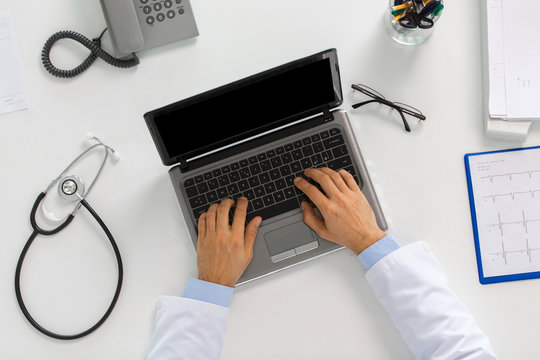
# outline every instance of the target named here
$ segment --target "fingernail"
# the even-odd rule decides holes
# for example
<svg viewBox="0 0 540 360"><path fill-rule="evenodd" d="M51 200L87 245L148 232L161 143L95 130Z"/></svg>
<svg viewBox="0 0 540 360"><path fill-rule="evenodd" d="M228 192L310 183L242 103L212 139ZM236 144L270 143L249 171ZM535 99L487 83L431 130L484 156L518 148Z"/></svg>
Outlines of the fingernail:
<svg viewBox="0 0 540 360"><path fill-rule="evenodd" d="M301 179L301 177L296 177L294 180L295 183L299 182Z"/></svg>

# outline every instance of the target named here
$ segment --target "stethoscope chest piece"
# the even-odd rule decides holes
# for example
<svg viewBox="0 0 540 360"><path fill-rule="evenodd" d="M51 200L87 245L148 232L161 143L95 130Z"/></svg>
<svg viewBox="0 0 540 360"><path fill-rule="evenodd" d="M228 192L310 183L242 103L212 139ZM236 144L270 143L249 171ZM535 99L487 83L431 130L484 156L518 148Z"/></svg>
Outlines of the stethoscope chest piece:
<svg viewBox="0 0 540 360"><path fill-rule="evenodd" d="M69 175L71 176L66 176L61 179L58 183L58 192L61 198L65 199L64 200L72 202L80 200L83 198L84 190L84 184L82 181L82 179L74 175Z"/></svg>

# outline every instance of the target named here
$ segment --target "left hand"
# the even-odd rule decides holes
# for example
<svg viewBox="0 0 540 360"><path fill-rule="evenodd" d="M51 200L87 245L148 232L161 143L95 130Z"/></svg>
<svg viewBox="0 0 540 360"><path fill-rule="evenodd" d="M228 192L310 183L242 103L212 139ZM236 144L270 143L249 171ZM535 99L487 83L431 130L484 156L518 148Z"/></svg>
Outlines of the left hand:
<svg viewBox="0 0 540 360"><path fill-rule="evenodd" d="M306 202L302 202L302 207L304 222L321 237L350 249L357 255L386 235L379 227L372 209L351 174L344 170L334 171L328 168L306 169L305 175L320 184L325 193L320 192L316 187L301 177L295 179L295 185L309 197L320 211L322 218L317 215L311 205Z"/></svg>
<svg viewBox="0 0 540 360"><path fill-rule="evenodd" d="M231 199L225 199L219 204L212 204L207 212L201 215L198 222L197 262L200 280L211 282L226 286L234 287L237 282L253 258L253 248L259 225L262 220L261 217L254 217L246 227L245 223L248 201L245 197L238 198L232 224L229 224L229 213L235 202Z"/></svg>

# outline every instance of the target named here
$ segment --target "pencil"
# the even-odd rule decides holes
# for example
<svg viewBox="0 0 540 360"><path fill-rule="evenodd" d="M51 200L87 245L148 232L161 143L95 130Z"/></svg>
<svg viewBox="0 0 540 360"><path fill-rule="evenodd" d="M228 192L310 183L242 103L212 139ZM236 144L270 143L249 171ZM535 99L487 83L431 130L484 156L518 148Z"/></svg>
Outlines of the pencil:
<svg viewBox="0 0 540 360"><path fill-rule="evenodd" d="M411 1L407 2L407 3L395 6L392 7L394 8L391 8L395 11L398 10L402 10L408 8L412 6L412 2Z"/></svg>
<svg viewBox="0 0 540 360"><path fill-rule="evenodd" d="M406 13L407 12L401 12L403 13L399 14L393 18L392 23L394 24L398 22L400 18L401 19Z"/></svg>

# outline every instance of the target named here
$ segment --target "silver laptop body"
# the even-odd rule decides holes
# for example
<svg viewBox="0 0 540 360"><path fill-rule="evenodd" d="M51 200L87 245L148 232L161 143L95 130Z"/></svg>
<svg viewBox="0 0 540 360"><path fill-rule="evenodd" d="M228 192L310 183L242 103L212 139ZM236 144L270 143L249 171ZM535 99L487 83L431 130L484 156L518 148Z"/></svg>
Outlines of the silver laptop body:
<svg viewBox="0 0 540 360"><path fill-rule="evenodd" d="M302 174L305 168L327 166L336 170L343 168L352 173L374 211L379 226L386 231L387 225L346 112L336 108L343 103L336 49L326 51L295 61L205 93L150 112L144 116L164 165L174 165L169 172L186 224L195 247L197 240L197 218L211 203L218 202L223 198L245 196L249 199L248 219L258 215L263 217L255 243L253 259L237 285L242 284L342 248L319 237L303 223L299 204L306 197L290 183L293 178ZM204 132L189 135L199 138L193 140L195 150L181 153L187 149L175 141L181 142L185 136L182 130L174 136L174 130L185 129L191 122L204 121L207 128L215 121L224 121L209 118L208 107L216 106L216 98L226 99L232 110L223 110L230 130L221 122L216 127L225 126L220 131L235 134L204 146ZM302 89L309 95L300 95L298 102L316 106L312 109L305 109L293 114L287 113L285 118L272 118L281 114L279 102L288 102L282 108L297 111L295 100L289 98ZM251 114L239 115L246 97L259 91L260 96L273 85L278 85L262 99L252 98L258 105L249 107ZM261 117L271 118L265 124L246 131L245 126L251 126L250 119L260 116L258 109L265 113ZM235 118L244 116L246 120L242 124L235 126ZM279 107L265 112L263 104ZM309 91L317 91L326 93L320 96ZM317 84L319 77L325 80ZM278 90L285 87L282 95ZM317 101L325 102L321 107Z"/></svg>

